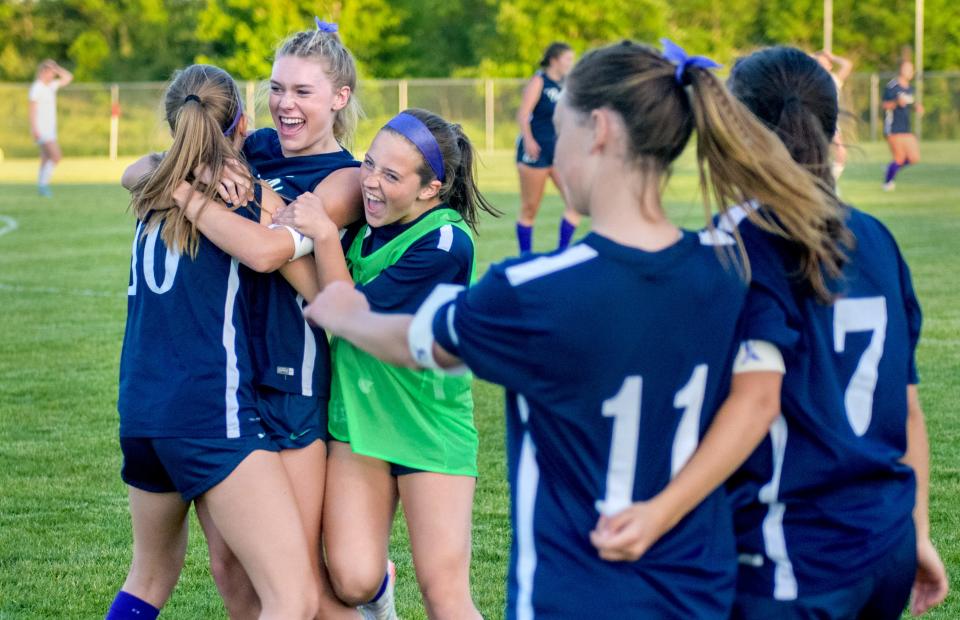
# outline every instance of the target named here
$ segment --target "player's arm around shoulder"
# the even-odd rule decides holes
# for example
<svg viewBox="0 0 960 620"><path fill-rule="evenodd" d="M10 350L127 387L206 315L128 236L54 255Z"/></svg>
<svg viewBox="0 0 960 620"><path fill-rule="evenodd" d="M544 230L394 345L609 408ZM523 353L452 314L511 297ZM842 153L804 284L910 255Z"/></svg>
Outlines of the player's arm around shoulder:
<svg viewBox="0 0 960 620"><path fill-rule="evenodd" d="M195 223L200 232L218 247L255 271L264 273L276 270L295 257L296 244L290 233L284 229L271 229L236 213L218 200L210 200L203 193L194 191L190 183L183 181L174 192L174 201L179 208L183 209L187 218ZM264 185L261 214L275 207L280 198Z"/></svg>
<svg viewBox="0 0 960 620"><path fill-rule="evenodd" d="M314 188L312 193L320 199L327 215L339 228L343 228L359 220L363 213L363 207L360 182L360 169L356 167L347 167L335 171L330 174Z"/></svg>

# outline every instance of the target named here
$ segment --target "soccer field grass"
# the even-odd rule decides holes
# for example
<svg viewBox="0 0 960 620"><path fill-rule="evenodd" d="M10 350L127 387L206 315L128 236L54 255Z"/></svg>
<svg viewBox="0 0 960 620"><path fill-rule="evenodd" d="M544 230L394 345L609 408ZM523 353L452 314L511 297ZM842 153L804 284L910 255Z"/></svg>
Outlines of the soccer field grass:
<svg viewBox="0 0 960 620"><path fill-rule="evenodd" d="M127 195L116 182L125 162L66 159L56 173L53 200L38 198L33 183L36 161L0 161L0 403L0 618L101 618L125 575L130 557L130 530L124 486L119 477L116 402L119 353L124 324L132 219L126 209ZM921 394L927 415L932 455L931 514L933 537L954 579L960 579L960 419L956 403L960 388L960 146L956 143L924 144L924 163L901 172L895 193L881 193L880 182L886 157L885 145L869 145L853 150L841 186L845 199L887 222L899 241L911 268L925 317L919 356ZM476 417L481 436L480 477L474 513L472 583L475 600L486 618L501 618L510 538L503 441L502 393L498 388L478 382L476 389ZM513 224L518 200L515 175L508 153L485 155L480 186L506 216L483 221L478 243L481 269L515 251ZM226 617L207 569L205 545L194 520L185 571L162 617L174 619ZM676 168L667 197L669 211L684 225L698 226L702 217L691 158L685 157ZM400 518L390 553L398 568L398 607L401 618L424 618ZM555 240L561 201L554 192L547 196L536 233L536 248L546 251ZM960 596L952 595L930 618L960 618Z"/></svg>

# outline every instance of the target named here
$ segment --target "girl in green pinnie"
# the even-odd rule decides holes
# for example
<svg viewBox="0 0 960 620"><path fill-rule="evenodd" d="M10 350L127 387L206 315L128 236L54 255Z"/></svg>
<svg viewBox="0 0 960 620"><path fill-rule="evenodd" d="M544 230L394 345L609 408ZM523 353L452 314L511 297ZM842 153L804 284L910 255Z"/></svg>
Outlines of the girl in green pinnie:
<svg viewBox="0 0 960 620"><path fill-rule="evenodd" d="M390 530L398 499L403 502L418 583L430 618L480 618L469 591L472 504L476 481L478 438L474 422L470 375L449 376L435 371L400 368L383 363L344 340L334 339L331 344L333 364L329 452L323 534L331 580L339 597L350 605L368 602L392 584L383 581ZM475 269L473 233L480 211L498 214L479 192L474 179L475 150L461 128L429 112L412 108L394 117L376 135L362 163L360 179L367 225L341 244L336 224L326 217L320 200L308 194L278 212L277 223L290 225L313 238L321 287L338 280L351 281L365 294L371 306L384 313L413 313L438 284L470 285Z"/></svg>

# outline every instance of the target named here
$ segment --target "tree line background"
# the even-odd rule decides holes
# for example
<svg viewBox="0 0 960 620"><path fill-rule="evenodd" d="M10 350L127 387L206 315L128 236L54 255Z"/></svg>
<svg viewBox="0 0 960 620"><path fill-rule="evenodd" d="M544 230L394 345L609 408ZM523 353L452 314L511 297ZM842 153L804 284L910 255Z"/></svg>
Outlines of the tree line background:
<svg viewBox="0 0 960 620"><path fill-rule="evenodd" d="M226 69L239 79L263 79L269 75L274 47L287 33L313 27L313 15L339 23L342 38L356 55L363 76L377 78L474 76L519 78L532 72L545 46L553 40L567 40L577 51L625 37L650 42L667 35L696 53L713 55L722 62L730 62L736 55L768 44L785 43L812 50L822 47L823 0L221 0L0 0L0 81L31 81L38 61L51 56L75 72L78 79L88 81L142 81L167 79L174 69L195 62L210 62ZM858 71L892 71L904 45L912 44L914 0L848 0L834 3L834 51L855 60ZM926 70L960 69L960 3L955 0L926 0Z"/></svg>

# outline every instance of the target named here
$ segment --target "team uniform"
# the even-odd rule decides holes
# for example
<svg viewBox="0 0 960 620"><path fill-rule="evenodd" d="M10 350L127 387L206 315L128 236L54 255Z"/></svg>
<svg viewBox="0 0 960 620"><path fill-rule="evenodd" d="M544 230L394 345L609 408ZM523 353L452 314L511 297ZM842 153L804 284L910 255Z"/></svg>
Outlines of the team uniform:
<svg viewBox="0 0 960 620"><path fill-rule="evenodd" d="M415 370L396 367L380 361L340 338L333 338L331 345L333 363L333 382L329 413L331 438L350 443L353 452L391 463L393 475L425 471L454 475L477 476L478 435L474 423L470 375L451 376L434 370ZM347 240L346 261L357 288L364 293L374 311L389 313L413 313L439 283L468 285L474 275L474 247L469 228L458 213L445 205L439 205L411 223L362 228L352 240Z"/></svg>
<svg viewBox="0 0 960 620"><path fill-rule="evenodd" d="M257 275L261 303L258 314L253 318L254 330L253 342L256 349L258 390L265 405L264 418L274 440L283 448L300 448L327 437L327 402L330 391L330 358L328 342L324 331L308 324L303 317L302 310L306 302L279 273ZM246 137L243 154L256 169L259 178L265 182L287 202L293 201L301 194L312 191L330 174L343 168L358 167L360 163L346 150L330 153L293 157L284 157L276 130L264 127Z"/></svg>
<svg viewBox="0 0 960 620"><path fill-rule="evenodd" d="M883 102L898 102L902 96L906 101L907 105L903 106L899 105L891 110L885 110L884 123L884 136L895 134L912 134L910 112L914 104L915 92L912 86L903 87L896 77L885 86L883 97Z"/></svg>
<svg viewBox="0 0 960 620"><path fill-rule="evenodd" d="M772 426L769 435L728 484L734 503L739 558L738 601L734 618L900 618L915 575L916 545L912 516L916 491L913 470L901 462L907 445L907 386L918 382L914 354L920 332L921 314L907 267L890 232L875 219L851 207L847 223L857 242L840 282L832 283L839 296L832 305L819 304L803 286L787 277L798 268L787 241L761 231L745 219L738 224L752 267L752 281L744 316L745 338L770 342L782 352L786 368L782 388L782 414ZM745 212L740 208L737 217L722 222L729 230Z"/></svg>
<svg viewBox="0 0 960 620"><path fill-rule="evenodd" d="M593 232L569 249L552 254L514 259L495 265L477 285L442 303L439 289L415 316L409 336L413 355L422 362L434 341L460 358L478 377L506 387L508 464L511 489L513 533L507 599L506 618L726 618L733 601L736 571L732 516L723 489L716 490L636 562L603 561L588 538L601 514L610 515L660 492L689 459L729 389L730 375L738 343L736 326L747 290L733 265L719 260L712 238L732 249L733 237L682 232L682 239L667 249L653 253L623 246Z"/></svg>
<svg viewBox="0 0 960 620"><path fill-rule="evenodd" d="M222 481L253 450L275 448L261 424L261 410L254 385L255 367L250 342L250 318L253 306L252 273L201 235L196 258L168 249L160 237L162 226L149 230L149 219L137 223L133 244L128 299L128 312L120 363L118 410L120 417L120 440L124 458L122 477L127 484L151 492L178 492L188 502ZM239 208L236 213L257 221L256 209Z"/></svg>
<svg viewBox="0 0 960 620"><path fill-rule="evenodd" d="M544 168L553 166L554 149L557 137L552 119L555 107L561 95L562 85L550 79L544 71L537 71L536 75L540 76L543 82L542 92L530 116L530 127L534 138L540 146L540 156L536 159L530 158L524 152L522 135L518 137L516 161L525 165L536 168Z"/></svg>
<svg viewBox="0 0 960 620"><path fill-rule="evenodd" d="M28 96L29 101L36 104L35 126L38 133L37 143L41 145L50 142L57 142L56 94L61 84L60 80L55 79L48 83L37 80L32 83Z"/></svg>

